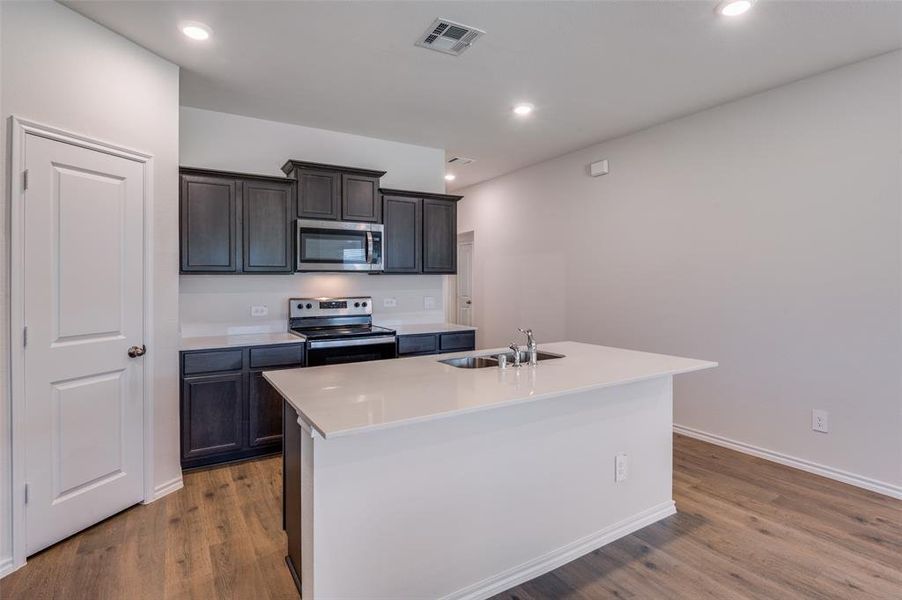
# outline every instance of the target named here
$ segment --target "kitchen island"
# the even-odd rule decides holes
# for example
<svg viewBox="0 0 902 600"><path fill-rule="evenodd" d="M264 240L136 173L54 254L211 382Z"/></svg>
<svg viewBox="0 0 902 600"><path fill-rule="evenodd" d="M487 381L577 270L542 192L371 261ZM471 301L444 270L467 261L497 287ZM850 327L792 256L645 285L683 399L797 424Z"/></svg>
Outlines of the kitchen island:
<svg viewBox="0 0 902 600"><path fill-rule="evenodd" d="M542 344L539 350L561 355L533 366L465 369L438 362L456 356L496 354L503 350L451 354L272 372L263 374L285 399L284 500L289 566L306 598L485 598L541 574L675 512L671 490L672 456L672 376L717 366L711 362L570 342Z"/></svg>

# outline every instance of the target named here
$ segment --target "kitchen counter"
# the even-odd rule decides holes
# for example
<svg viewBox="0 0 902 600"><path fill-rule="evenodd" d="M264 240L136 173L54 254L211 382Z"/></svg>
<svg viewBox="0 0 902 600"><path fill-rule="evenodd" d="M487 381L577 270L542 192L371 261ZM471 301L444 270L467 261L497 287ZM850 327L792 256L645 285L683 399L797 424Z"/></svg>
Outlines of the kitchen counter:
<svg viewBox="0 0 902 600"><path fill-rule="evenodd" d="M427 356L333 366L314 369L268 372L263 375L297 411L302 418L325 439L494 408L522 402L532 402L566 393L620 385L652 378L689 372L717 366L712 362L571 342L539 344L539 350L562 354L564 358L541 361L536 367L463 369L443 364L437 360L457 356L498 354L504 349Z"/></svg>
<svg viewBox="0 0 902 600"><path fill-rule="evenodd" d="M284 504L288 554L286 563L305 599L474 599L491 597L675 513L672 491L672 376L717 366L712 362L570 342L539 344L539 350L566 355L531 367L459 369L437 360L490 352L447 354L263 373L284 398Z"/></svg>
<svg viewBox="0 0 902 600"><path fill-rule="evenodd" d="M195 337L182 337L180 341L180 351L187 351L234 347L299 343L303 342L305 338L286 332L270 333L213 336Z"/></svg>
<svg viewBox="0 0 902 600"><path fill-rule="evenodd" d="M437 334L453 332L476 331L477 327L448 323L412 324L400 324L380 323L378 322L374 324L396 330L397 335Z"/></svg>

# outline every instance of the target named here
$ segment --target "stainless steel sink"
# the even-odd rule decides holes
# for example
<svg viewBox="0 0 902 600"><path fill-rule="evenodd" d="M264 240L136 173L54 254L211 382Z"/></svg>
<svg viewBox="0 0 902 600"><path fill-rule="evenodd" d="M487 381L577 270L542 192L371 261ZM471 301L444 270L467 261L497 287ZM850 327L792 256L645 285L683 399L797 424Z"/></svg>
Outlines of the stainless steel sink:
<svg viewBox="0 0 902 600"><path fill-rule="evenodd" d="M498 367L498 362L494 355L487 355L483 356L471 356L445 359L437 361L458 368L476 369L477 368ZM551 359L564 358L564 355L548 352L539 351L537 357L538 361ZM520 356L522 365L527 365L529 359L528 352L520 350ZM508 359L508 367L513 366L513 353L509 351L506 355Z"/></svg>
<svg viewBox="0 0 902 600"><path fill-rule="evenodd" d="M446 364L459 368L465 368L470 369L492 367L498 367L498 362L494 357L488 356L478 356L474 357L463 357L446 359L437 361Z"/></svg>

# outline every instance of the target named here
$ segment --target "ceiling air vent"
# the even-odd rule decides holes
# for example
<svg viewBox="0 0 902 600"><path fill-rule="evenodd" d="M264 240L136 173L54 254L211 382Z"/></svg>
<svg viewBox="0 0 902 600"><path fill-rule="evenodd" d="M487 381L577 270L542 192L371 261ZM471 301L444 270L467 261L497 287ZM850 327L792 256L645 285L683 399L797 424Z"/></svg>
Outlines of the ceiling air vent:
<svg viewBox="0 0 902 600"><path fill-rule="evenodd" d="M435 20L429 28L417 41L415 45L440 52L457 56L471 46L473 42L486 32L479 29L439 18Z"/></svg>
<svg viewBox="0 0 902 600"><path fill-rule="evenodd" d="M455 156L447 160L448 164L456 166L465 166L475 162L475 159L468 158L457 156Z"/></svg>

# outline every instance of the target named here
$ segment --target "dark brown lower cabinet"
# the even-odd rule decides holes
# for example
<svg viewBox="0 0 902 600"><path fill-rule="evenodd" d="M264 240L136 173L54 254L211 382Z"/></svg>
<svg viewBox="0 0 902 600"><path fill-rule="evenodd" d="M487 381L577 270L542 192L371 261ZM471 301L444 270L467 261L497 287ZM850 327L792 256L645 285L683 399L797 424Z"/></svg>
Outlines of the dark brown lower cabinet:
<svg viewBox="0 0 902 600"><path fill-rule="evenodd" d="M301 591L301 471L301 454L302 430L297 421L297 412L285 401L283 407L283 441L283 528L286 532L287 542L286 563L299 591Z"/></svg>
<svg viewBox="0 0 902 600"><path fill-rule="evenodd" d="M182 399L182 461L197 461L201 462L210 457L240 451L244 446L242 421L243 411L242 401L244 382L244 376L241 372L233 374L200 376L185 378L183 382Z"/></svg>
<svg viewBox="0 0 902 600"><path fill-rule="evenodd" d="M261 371L250 373L248 379L248 430L249 436L248 447L257 447L280 444L282 437L282 399L279 393L265 380Z"/></svg>
<svg viewBox="0 0 902 600"><path fill-rule="evenodd" d="M436 354L446 352L455 352L475 350L475 331L457 331L459 332L436 333L403 335L397 336L398 356L411 356Z"/></svg>
<svg viewBox="0 0 902 600"><path fill-rule="evenodd" d="M265 346L181 352L181 463L183 469L187 469L244 459L279 452L282 447L282 398L263 376L263 371L304 366L304 345L300 343Z"/></svg>

